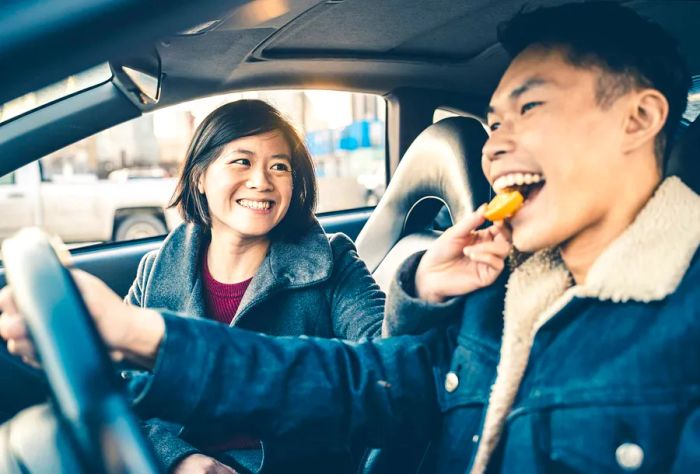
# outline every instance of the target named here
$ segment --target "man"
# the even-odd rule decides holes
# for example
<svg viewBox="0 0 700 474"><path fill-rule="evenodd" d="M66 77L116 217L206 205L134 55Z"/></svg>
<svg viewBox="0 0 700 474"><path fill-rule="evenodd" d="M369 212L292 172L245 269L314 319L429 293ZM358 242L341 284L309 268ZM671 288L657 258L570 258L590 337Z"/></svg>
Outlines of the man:
<svg viewBox="0 0 700 474"><path fill-rule="evenodd" d="M358 440L375 447L404 443L428 442L420 472L690 472L700 464L700 367L700 297L696 289L700 281L700 197L676 178L661 179L669 141L685 107L689 76L672 39L663 30L616 3L584 3L544 9L518 16L498 34L513 58L490 102L488 122L492 132L484 148L483 169L496 191L517 186L527 198L521 210L504 226L473 232L483 221L481 211L447 231L426 254L413 256L404 264L388 297L385 333L417 333L353 346L336 341L271 338L154 312L126 318L119 299L82 274L78 275L88 306L109 346L151 360L153 375L135 400L142 413L180 422L198 420L202 430L238 429L298 446L344 446ZM31 358L31 350L6 291L0 333L14 343L14 352ZM501 272L511 236L516 250L531 255L510 272Z"/></svg>

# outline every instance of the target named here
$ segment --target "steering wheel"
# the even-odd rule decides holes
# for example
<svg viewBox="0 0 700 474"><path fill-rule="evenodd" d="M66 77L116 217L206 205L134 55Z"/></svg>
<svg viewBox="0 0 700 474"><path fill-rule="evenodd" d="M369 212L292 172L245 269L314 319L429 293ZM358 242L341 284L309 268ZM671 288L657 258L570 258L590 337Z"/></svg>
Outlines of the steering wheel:
<svg viewBox="0 0 700 474"><path fill-rule="evenodd" d="M13 288L13 295L19 310L25 316L29 330L48 380L56 414L70 438L70 443L86 473L100 472L111 473L158 473L152 451L139 430L138 424L123 393L119 388L115 369L75 283L59 255L70 256L60 242L54 242L41 230L32 228L23 230L14 237L3 241L2 252L8 280Z"/></svg>

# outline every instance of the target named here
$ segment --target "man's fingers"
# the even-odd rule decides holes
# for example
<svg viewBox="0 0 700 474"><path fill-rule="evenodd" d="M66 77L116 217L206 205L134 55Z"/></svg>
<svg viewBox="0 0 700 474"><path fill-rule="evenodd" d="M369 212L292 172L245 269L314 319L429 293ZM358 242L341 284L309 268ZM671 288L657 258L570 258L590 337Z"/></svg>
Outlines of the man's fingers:
<svg viewBox="0 0 700 474"><path fill-rule="evenodd" d="M3 313L0 317L0 335L4 340L26 338L28 335L27 327L23 319L20 315L16 314Z"/></svg>
<svg viewBox="0 0 700 474"><path fill-rule="evenodd" d="M475 211L453 225L447 232L459 235L465 235L474 230L484 223L485 219L483 213L486 205L482 205Z"/></svg>
<svg viewBox="0 0 700 474"><path fill-rule="evenodd" d="M10 353L14 355L35 359L35 351L33 345L29 339L10 339L7 344L7 348Z"/></svg>
<svg viewBox="0 0 700 474"><path fill-rule="evenodd" d="M110 357L113 362L121 362L125 360L125 356L124 352L120 351L110 351Z"/></svg>
<svg viewBox="0 0 700 474"><path fill-rule="evenodd" d="M491 225L487 230L495 241L502 240L500 241L512 242L512 232L509 225L502 221L498 221Z"/></svg>
<svg viewBox="0 0 700 474"><path fill-rule="evenodd" d="M22 360L24 363L37 369L41 369L41 365L39 363L36 359L24 356L23 355Z"/></svg>
<svg viewBox="0 0 700 474"><path fill-rule="evenodd" d="M484 253L477 253L468 255L473 262L486 264L487 265L500 272L504 267L504 262L503 258L497 256L492 254Z"/></svg>
<svg viewBox="0 0 700 474"><path fill-rule="evenodd" d="M18 312L17 308L14 301L10 287L7 286L0 289L0 313L7 313L14 314Z"/></svg>
<svg viewBox="0 0 700 474"><path fill-rule="evenodd" d="M511 248L511 243L500 240L498 241L485 242L465 247L463 250L464 255L471 258L470 255L487 254L492 254L502 259L506 258L510 252Z"/></svg>

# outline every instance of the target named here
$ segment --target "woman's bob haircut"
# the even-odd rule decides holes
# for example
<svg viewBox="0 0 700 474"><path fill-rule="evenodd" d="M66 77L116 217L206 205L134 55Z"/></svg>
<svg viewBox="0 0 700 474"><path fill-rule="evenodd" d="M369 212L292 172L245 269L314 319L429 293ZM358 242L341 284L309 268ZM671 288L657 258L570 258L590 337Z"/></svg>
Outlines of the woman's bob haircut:
<svg viewBox="0 0 700 474"><path fill-rule="evenodd" d="M313 161L300 135L288 120L275 108L262 100L239 100L221 106L208 115L199 126L195 132L188 150L178 182L169 207L177 207L183 219L187 222L210 228L212 224L206 197L198 191L197 183L210 164L217 159L225 146L236 139L279 130L287 142L291 150L291 161L293 185L291 202L287 212L281 221L271 232L270 237L274 239L294 240L303 235L315 221L314 214L317 192Z"/></svg>

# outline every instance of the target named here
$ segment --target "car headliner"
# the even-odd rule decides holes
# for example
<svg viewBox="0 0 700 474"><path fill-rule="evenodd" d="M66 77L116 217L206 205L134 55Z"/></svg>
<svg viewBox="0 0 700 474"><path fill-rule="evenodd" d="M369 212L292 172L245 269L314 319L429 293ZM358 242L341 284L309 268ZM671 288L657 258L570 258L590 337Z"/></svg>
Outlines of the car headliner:
<svg viewBox="0 0 700 474"><path fill-rule="evenodd" d="M150 64L156 56L162 64L163 82L160 100L156 105L142 105L134 96L99 87L25 114L0 125L0 175L61 147L150 110L217 93L272 88L314 88L363 91L386 95L390 103L404 91L415 98L401 115L404 119L388 143L390 170L394 169L409 143L426 125L427 104L450 107L480 115L509 59L496 39L496 26L522 10L568 2L564 0L209 0L70 0L21 1L0 6L0 64L16 64L0 74L0 103L106 60L125 65ZM678 38L693 73L700 73L700 32L692 18L700 18L700 2L628 0L621 1L669 29ZM416 98L428 95L434 98L420 106Z"/></svg>
<svg viewBox="0 0 700 474"><path fill-rule="evenodd" d="M454 92L483 101L494 88L507 63L506 54L496 40L496 25L524 9L566 3L566 0L260 0L201 0L194 10L192 4L182 0L156 1L142 0L92 1L95 21L85 13L86 0L74 0L68 4L52 0L38 4L18 1L17 5L28 5L23 13L18 7L2 7L0 59L14 60L18 67L6 69L1 102L19 86L25 93L42 85L35 81L36 75L63 77L104 59L137 64L152 60L154 50L161 59L164 78L160 103L149 108L159 108L194 98L234 90L277 88L314 88L356 90L385 94L400 88L420 88ZM660 23L678 38L694 73L700 72L700 32L689 18L700 18L700 2L626 0L621 2ZM189 33L163 35L162 31L175 31L194 21ZM114 41L111 48L106 44L115 36L134 39L131 43ZM32 47L12 50L19 37ZM94 37L95 45L91 49L83 47L86 40ZM83 50L96 52L80 63ZM30 71L17 86L25 67ZM42 59L48 63L44 69L36 62ZM170 15L169 22L155 18ZM43 33L53 27L53 37ZM72 44L57 38L73 38ZM3 55L8 47L13 56ZM71 14L76 20L64 19ZM27 90L27 84L38 85Z"/></svg>
<svg viewBox="0 0 700 474"><path fill-rule="evenodd" d="M294 87L359 90L384 94L401 87L440 89L485 98L490 94L507 64L507 55L496 39L496 26L524 8L566 3L560 0L474 0L466 1L442 0L295 0L260 0L210 19L217 22L199 34L169 36L155 43L166 75L159 107L207 94L230 90ZM687 19L700 17L700 2L666 1L625 1L624 3L658 22L676 35L694 71L700 70L700 31Z"/></svg>

